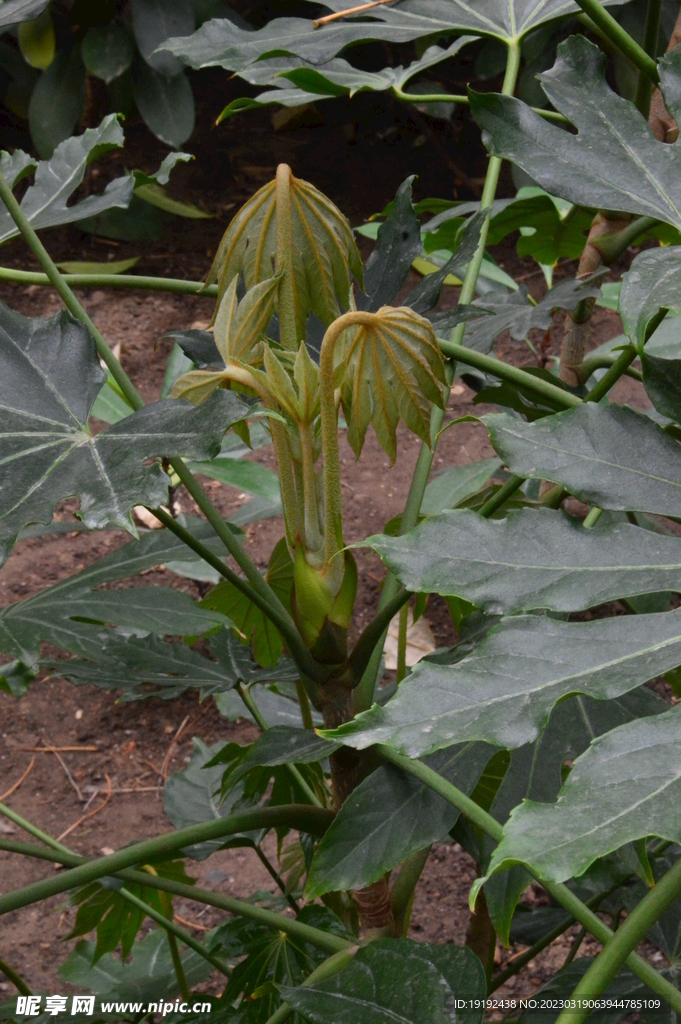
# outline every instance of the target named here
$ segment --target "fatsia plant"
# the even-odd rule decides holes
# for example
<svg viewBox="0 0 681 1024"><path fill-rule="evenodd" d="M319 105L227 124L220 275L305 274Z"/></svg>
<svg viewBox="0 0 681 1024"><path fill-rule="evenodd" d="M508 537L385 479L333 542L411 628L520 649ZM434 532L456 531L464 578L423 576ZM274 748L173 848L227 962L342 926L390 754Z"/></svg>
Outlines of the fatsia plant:
<svg viewBox="0 0 681 1024"><path fill-rule="evenodd" d="M507 329L518 341L559 307L574 312L598 296L599 275L557 284L537 306L512 288L484 252L490 233L522 216L494 201L502 157L516 160L547 190L527 196L546 224L543 252L555 252L562 213L603 208L646 217L616 237L621 251L650 227L677 226L675 142L657 142L643 112L658 81L668 117L676 116L681 72L674 51L658 63L656 39L644 50L593 0L583 1L599 30L650 82L632 104L609 89L599 49L579 35L564 41L545 84L554 105L576 130L550 124L515 97L521 28L564 13L558 5L498 7L489 34L503 35L509 56L502 93L470 96L491 154L482 201L424 232L406 180L376 234L376 246L364 269L341 211L286 166L235 215L208 277L216 305L212 332L177 332L161 400L143 409L140 397L48 255L8 184L0 179L2 201L68 308L56 318L35 321L2 308L3 482L0 511L6 550L31 522L47 530L57 501L76 495L83 526L135 529L129 509L144 502L166 529L131 541L64 582L2 609L3 687L19 697L40 669L120 691L126 700L198 690L227 718L248 716L261 730L255 743L205 745L198 738L188 767L168 780L164 806L174 830L98 858L84 859L5 805L0 811L42 845L0 839L2 850L63 864L66 870L0 896L0 915L71 890L78 911L63 978L98 995L98 1013L110 995L149 1002L176 991L190 1005L193 987L215 969L229 980L210 1006L225 1020L278 1024L291 1017L320 1024L481 1021L489 997L574 923L582 926L563 965L544 990L582 1020L603 996L617 1021L633 1009L681 1013L677 975L681 885L677 708L645 684L662 676L676 693L681 663L681 566L680 246L652 247L636 254L620 284L621 338L581 360L575 388L543 366L522 368L495 357L493 343ZM400 422L423 443L402 516L365 541L389 567L378 613L351 645L358 570L343 533L338 441L340 413L358 457L370 426L392 459ZM194 474L224 474L218 463L263 436L273 444L279 479L284 531L262 575L241 544L239 522L225 522ZM466 946L417 943L407 937L414 893L432 846L449 836L461 844L478 866ZM446 597L458 633L454 648L434 652L389 687L376 688L384 632L399 612L402 658L410 597L420 613L429 594ZM497 456L428 480L452 380L458 373L495 409L479 416ZM241 845L264 862L281 894L267 906L198 887L181 864ZM101 588L159 565L212 585L200 602L167 587ZM173 917L173 895L212 906L233 915L198 942ZM395 308L412 262L434 255L423 239L446 226L448 256ZM186 487L204 517L175 519L161 507L169 485ZM391 32L424 30L422 15L405 5L379 14ZM635 382L641 409L612 402L611 390L625 373ZM483 31L481 6L456 4L458 30ZM449 274L463 281L457 307L434 311ZM495 972L496 938L527 948ZM647 936L670 965L660 971L636 950ZM548 905L528 909L520 899L532 881L544 888ZM263 837L277 830L281 873L263 851ZM112 424L96 434L88 423L96 399ZM586 933L603 945L596 958L575 958ZM42 659L41 642L61 647L68 660ZM367 30L341 18L337 39ZM25 996L29 988L8 964L0 966ZM159 927L140 941L139 925L148 916ZM484 263L496 290L477 288Z"/></svg>

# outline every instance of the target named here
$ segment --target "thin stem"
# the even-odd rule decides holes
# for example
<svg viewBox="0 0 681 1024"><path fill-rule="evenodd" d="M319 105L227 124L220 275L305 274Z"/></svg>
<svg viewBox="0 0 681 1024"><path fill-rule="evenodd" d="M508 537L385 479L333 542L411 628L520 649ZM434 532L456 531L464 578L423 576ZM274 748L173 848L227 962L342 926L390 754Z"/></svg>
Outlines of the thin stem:
<svg viewBox="0 0 681 1024"><path fill-rule="evenodd" d="M165 526L201 557L250 600L268 617L284 636L292 657L300 669L308 676L317 680L326 679L326 674L319 667L302 642L296 647L296 635L291 632L289 622L258 593L253 590L246 581L231 570L220 558L163 510L150 508L149 511Z"/></svg>
<svg viewBox="0 0 681 1024"><path fill-rule="evenodd" d="M502 840L503 830L502 825L471 799L422 762L405 756L385 745L377 745L377 749L385 759L401 768L432 789L458 809L497 843ZM559 903L604 946L615 933L564 884L543 880L527 865L528 870L555 900ZM681 1012L681 993L635 952L629 951L625 961L634 974L670 1004L677 1012ZM646 901L656 890L653 890L645 897ZM677 866L681 869L681 860Z"/></svg>
<svg viewBox="0 0 681 1024"><path fill-rule="evenodd" d="M331 953L354 947L350 941L276 913L257 906L252 903L159 876L154 877L142 871L127 868L107 873L128 882L137 884L183 897L195 902L210 906L257 921L269 927L309 942ZM98 863L72 854L57 853L51 854L43 848L14 841L0 840L0 849L39 859L59 862L70 867L76 867Z"/></svg>
<svg viewBox="0 0 681 1024"><path fill-rule="evenodd" d="M479 511L481 517L486 518L490 516L499 508L521 487L524 482L525 478L514 475L491 497L483 505Z"/></svg>
<svg viewBox="0 0 681 1024"><path fill-rule="evenodd" d="M326 331L321 346L319 375L323 464L324 509L326 521L324 541L324 560L329 573L328 585L333 594L341 585L344 570L343 559L336 558L343 546L341 489L340 482L340 464L338 444L338 416L335 400L334 377L334 352L336 343L344 331L353 326L372 326L377 320L377 314L361 311L350 311L337 318Z"/></svg>
<svg viewBox="0 0 681 1024"><path fill-rule="evenodd" d="M302 460L305 548L311 552L320 551L323 542L319 522L313 436L312 432L313 428L311 423L299 423L299 432Z"/></svg>
<svg viewBox="0 0 681 1024"><path fill-rule="evenodd" d="M589 402L597 402L601 400L625 372L638 355L636 348L632 344L622 350L615 361L600 380L591 390L585 400Z"/></svg>
<svg viewBox="0 0 681 1024"><path fill-rule="evenodd" d="M300 707L303 724L304 728L308 730L314 730L314 725L309 697L305 688L304 682L300 679L296 681L296 690Z"/></svg>
<svg viewBox="0 0 681 1024"><path fill-rule="evenodd" d="M264 732L270 728L262 715L250 693L250 687L244 687L241 682L237 682L235 687L244 704L251 714L259 727ZM286 766L289 773L296 783L297 783L313 805L322 808L322 803L303 777L297 767L293 764L286 763Z"/></svg>
<svg viewBox="0 0 681 1024"><path fill-rule="evenodd" d="M587 930L583 925L580 929L571 946L563 965L563 968L569 965L573 961L587 934Z"/></svg>
<svg viewBox="0 0 681 1024"><path fill-rule="evenodd" d="M32 991L23 980L4 960L0 959L0 970L17 989L21 994L27 996L32 995Z"/></svg>
<svg viewBox="0 0 681 1024"><path fill-rule="evenodd" d="M380 642L393 618L413 594L405 589L398 590L399 584L395 580L395 588L398 592L379 609L374 619L369 623L360 636L350 656L348 663L358 689L370 663L377 651L379 659L383 649Z"/></svg>
<svg viewBox="0 0 681 1024"><path fill-rule="evenodd" d="M642 216L631 220L624 228L614 232L609 232L599 237L597 236L590 240L589 244L596 248L601 255L604 263L611 266L639 236L660 222L655 218Z"/></svg>
<svg viewBox="0 0 681 1024"><path fill-rule="evenodd" d="M604 510L594 505L589 511L583 522L583 527L590 528L594 526L602 514Z"/></svg>
<svg viewBox="0 0 681 1024"><path fill-rule="evenodd" d="M297 914L300 912L300 908L294 898L286 890L286 885L264 852L259 844L255 844L254 849L259 859L282 893L292 910Z"/></svg>
<svg viewBox="0 0 681 1024"><path fill-rule="evenodd" d="M407 638L408 614L409 606L406 602L400 610L399 615L398 642L397 657L396 680L397 684L401 683L404 679L406 675L406 660Z"/></svg>
<svg viewBox="0 0 681 1024"><path fill-rule="evenodd" d="M609 369L616 363L617 356L613 354L604 354L600 356L589 357L582 363L572 368L577 375L580 383L584 384L591 377L595 370L600 369ZM638 382L642 382L642 372L630 366L625 371L625 375L630 377Z"/></svg>
<svg viewBox="0 0 681 1024"><path fill-rule="evenodd" d="M431 414L431 446L422 443L402 518L400 534L406 533L416 525L446 410L434 407ZM482 225L478 247L473 258L468 264L458 301L459 305L469 304L473 298L482 263L491 216L491 207L496 193L502 161L496 157L491 157L488 164L480 205L481 210L488 210ZM372 704L383 647L376 639L373 656L367 663L360 682L353 695L353 706L355 713L368 709ZM507 61L501 95L513 95L520 67L520 45L513 41L508 44ZM379 610L385 607L397 594L399 585L393 574L388 572L384 581ZM450 341L461 346L465 329L465 322L454 328Z"/></svg>
<svg viewBox="0 0 681 1024"><path fill-rule="evenodd" d="M351 961L359 948L358 944L354 945L329 957L302 982L302 986L308 986L331 977L343 970ZM293 1011L289 1004L284 1002L266 1022L266 1024L284 1024Z"/></svg>
<svg viewBox="0 0 681 1024"><path fill-rule="evenodd" d="M392 87L390 92L400 101L417 104L422 103L428 104L433 103L453 103L467 106L471 103L468 95L456 94L415 94L406 92L397 87ZM536 107L532 107L533 112L552 122L568 124L570 120L557 111Z"/></svg>
<svg viewBox="0 0 681 1024"><path fill-rule="evenodd" d="M322 836L335 816L332 811L309 805L292 804L248 810L161 835L124 848L111 855L105 856L54 876L32 883L17 890L0 895L0 915L117 872L134 864L145 863L204 841L262 828L286 827Z"/></svg>
<svg viewBox="0 0 681 1024"><path fill-rule="evenodd" d="M641 71L656 86L659 82L659 74L656 61L626 32L601 4L598 0L575 0L580 8L591 18L594 23L633 65Z"/></svg>
<svg viewBox="0 0 681 1024"><path fill-rule="evenodd" d="M570 1024L582 1024L592 1012L590 1008L580 1008L579 999L588 1000L598 998L605 992L625 962L631 967L631 954L645 937L649 930L681 893L681 860L679 860L645 896L629 915L624 923L610 936L603 949L572 993L571 1002L576 1000L577 1009L571 1009L569 1016ZM568 1018L566 1011L562 1011L556 1024L565 1024ZM675 991L677 997L673 1007L681 1006L681 992Z"/></svg>
<svg viewBox="0 0 681 1024"><path fill-rule="evenodd" d="M165 924L167 938L174 970L181 996L185 1001L189 1001L191 995L182 963L177 943L177 939L173 931Z"/></svg>
<svg viewBox="0 0 681 1024"><path fill-rule="evenodd" d="M295 285L293 265L292 218L290 187L291 170L287 165L282 163L276 169L276 218L277 272L283 273L278 288L278 310L281 342L284 348L290 351L297 351L298 345L296 318Z"/></svg>
<svg viewBox="0 0 681 1024"><path fill-rule="evenodd" d="M409 856L402 865L390 893L390 902L395 920L396 932L398 936L406 936L408 930L415 889L433 847L429 846Z"/></svg>
<svg viewBox="0 0 681 1024"><path fill-rule="evenodd" d="M143 408L144 402L96 326L75 296L46 250L13 194L9 183L0 174L0 196L22 235L38 259L49 280L70 312L88 327L94 339L99 353L125 397L135 410Z"/></svg>
<svg viewBox="0 0 681 1024"><path fill-rule="evenodd" d="M453 341L438 339L438 344L444 354L483 371L512 382L520 386L524 389L565 409L569 409L581 404L582 400L575 394L529 373L517 367L512 366L494 357L480 353Z"/></svg>
<svg viewBox="0 0 681 1024"><path fill-rule="evenodd" d="M206 286L203 282L169 278L106 273L84 274L65 273L61 275L63 281L72 288L93 288L136 289L180 294L199 295L211 298L218 298L218 285ZM0 280L27 285L47 286L53 284L47 274L0 267Z"/></svg>

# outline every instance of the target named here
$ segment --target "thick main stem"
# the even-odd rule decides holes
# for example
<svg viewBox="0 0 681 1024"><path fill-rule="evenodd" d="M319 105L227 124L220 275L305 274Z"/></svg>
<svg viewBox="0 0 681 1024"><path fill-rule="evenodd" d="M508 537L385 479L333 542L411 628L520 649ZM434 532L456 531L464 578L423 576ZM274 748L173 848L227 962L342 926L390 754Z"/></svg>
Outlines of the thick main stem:
<svg viewBox="0 0 681 1024"><path fill-rule="evenodd" d="M557 1024L579 1024L586 1020L592 1008L580 1006L580 1001L596 999L604 993L626 961L631 967L629 958L638 945L671 904L681 895L681 861L680 859L646 895L617 930L610 936L603 949L572 993L571 1002L576 1000L576 1009L570 1009L569 1014L564 1010L559 1016ZM681 1006L681 992L678 1001Z"/></svg>

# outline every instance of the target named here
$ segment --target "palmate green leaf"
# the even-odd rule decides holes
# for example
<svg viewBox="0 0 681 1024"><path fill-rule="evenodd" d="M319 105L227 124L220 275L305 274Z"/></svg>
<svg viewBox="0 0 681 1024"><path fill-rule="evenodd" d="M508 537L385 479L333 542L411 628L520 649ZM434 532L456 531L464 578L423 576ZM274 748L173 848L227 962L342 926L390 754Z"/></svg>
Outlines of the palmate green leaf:
<svg viewBox="0 0 681 1024"><path fill-rule="evenodd" d="M572 36L559 46L554 68L538 77L548 98L578 129L576 136L544 120L519 100L490 93L471 93L471 110L483 132L483 139L489 151L518 165L548 192L581 206L618 210L652 217L681 229L681 189L679 185L679 142L672 145L657 142L649 125L633 104L614 94L605 81L606 57L601 50L581 36ZM668 109L673 116L679 114L681 54L675 50L660 59L660 83Z"/></svg>
<svg viewBox="0 0 681 1024"><path fill-rule="evenodd" d="M528 291L525 286L510 294L505 302L488 301L484 296L481 302L482 308L496 315L478 318L467 324L464 343L468 347L484 353L491 352L494 341L507 329L514 340L524 340L532 329L548 330L553 324L553 310L558 308L574 311L584 299L599 296L600 290L597 283L603 272L583 280L569 279L561 282L547 292L536 305L530 304Z"/></svg>
<svg viewBox="0 0 681 1024"><path fill-rule="evenodd" d="M681 817L679 813L679 792L681 788L681 767L678 738L681 709L677 706L662 714L628 723L594 740L588 750L577 759L556 803L548 805L525 801L513 811L504 829L504 837L490 859L489 874L511 864L521 862L530 865L546 879L562 881L582 873L597 859L632 841L652 835L678 843L681 838Z"/></svg>
<svg viewBox="0 0 681 1024"><path fill-rule="evenodd" d="M218 454L222 437L231 424L243 418L246 408L235 395L220 391L199 409L183 402L167 401L145 407L93 437L86 423L105 376L98 359L95 345L86 328L65 310L50 318L27 318L2 305L0 309L0 408L2 412L2 475L0 479L0 559L5 559L20 529L31 522L49 523L58 501L76 494L80 500L80 517L89 528L99 528L111 522L137 535L130 511L134 504L158 505L167 499L168 479L157 462L147 467L144 460L161 455L183 455L204 460Z"/></svg>
<svg viewBox="0 0 681 1024"><path fill-rule="evenodd" d="M289 188L291 204L290 215L296 322L299 340L304 339L308 315L311 310L327 326L347 307L351 288L351 275L362 285L362 263L348 222L339 210L312 185L291 175ZM221 241L207 280L208 285L218 281L220 301L235 277L243 273L247 291L282 269L277 264L276 227L277 223L276 182L272 181L259 190L236 214Z"/></svg>
<svg viewBox="0 0 681 1024"><path fill-rule="evenodd" d="M314 855L306 889L306 898L311 900L331 891L357 889L370 885L412 854L444 838L458 820L459 812L430 789L393 765L383 765L363 781L345 801ZM485 743L468 743L438 752L429 759L429 766L469 795L495 750Z"/></svg>
<svg viewBox="0 0 681 1024"><path fill-rule="evenodd" d="M486 415L482 418L489 430L492 444L510 471L523 476L549 480L562 485L585 503L617 511L635 511L674 516L681 515L681 450L676 442L648 417L625 406L585 403L568 411L528 423L504 413Z"/></svg>
<svg viewBox="0 0 681 1024"><path fill-rule="evenodd" d="M613 700L600 702L581 695L556 704L545 728L535 742L516 749L512 752L509 766L490 807L490 813L503 825L511 812L524 799L547 803L554 803L562 784L561 773L566 760L576 758L588 748L593 738L630 721L664 712L668 707L665 701L649 689L642 687ZM524 868L516 866L492 876L484 886L488 910L501 941L507 944L515 926L511 921L519 898L532 879ZM494 844L486 838L479 859L485 867L493 851ZM530 945L553 926L549 923L526 944Z"/></svg>
<svg viewBox="0 0 681 1024"><path fill-rule="evenodd" d="M145 586L92 592L79 597L74 597L64 604L62 613L64 617L118 625L162 635L198 636L221 626L232 624L224 615L205 608L182 591L166 587Z"/></svg>
<svg viewBox="0 0 681 1024"><path fill-rule="evenodd" d="M60 143L49 160L36 162L27 157L19 163L17 153L22 158L26 155L17 150L13 155L11 165L3 156L0 170L12 187L19 179L17 171L23 166L21 177L32 167L36 167L34 182L27 190L21 202L22 210L34 228L38 229L75 222L108 209L128 207L133 195L134 179L128 175L112 180L101 195L93 195L67 206L68 200L81 183L87 166L100 155L123 145L123 134L117 115L107 115L97 129L88 129L81 135ZM0 211L0 243L18 235L18 229L4 205Z"/></svg>
<svg viewBox="0 0 681 1024"><path fill-rule="evenodd" d="M164 812L177 829L228 816L234 811L234 806L243 795L243 788L234 788L225 801L221 801L221 785L223 770L221 766L210 768L206 767L223 746L219 742L210 747L194 736L194 750L189 764L183 771L175 773L168 778L164 788ZM227 838L210 840L187 847L183 853L195 860L203 860L218 850L232 847L257 845L262 839L267 831L255 830L247 833L238 833Z"/></svg>
<svg viewBox="0 0 681 1024"><path fill-rule="evenodd" d="M484 1000L487 989L483 965L468 947L415 942L407 939L381 939L359 948L348 967L328 980L300 988L280 987L282 997L307 1020L319 1024L418 1024L480 1024L484 1009L456 1008L457 999Z"/></svg>
<svg viewBox="0 0 681 1024"><path fill-rule="evenodd" d="M429 446L432 404L443 407L444 367L431 324L407 307L385 307L377 310L373 324L347 330L345 345L340 359L346 368L340 390L343 408L348 427L347 441L359 457L369 425L373 425L378 441L393 461L396 455L396 428L400 420Z"/></svg>
<svg viewBox="0 0 681 1024"><path fill-rule="evenodd" d="M417 664L391 700L383 707L376 705L340 728L320 733L323 737L360 749L376 743L386 743L408 756L417 757L454 743L479 740L510 749L535 741L556 703L575 693L601 700L615 699L681 663L681 612L674 612L618 617L574 624L537 616L511 616L492 628L474 651L454 665L426 658Z"/></svg>
<svg viewBox="0 0 681 1024"><path fill-rule="evenodd" d="M180 992L174 970L166 933L163 929L155 929L142 940L134 944L132 951L132 960L126 964L108 952L93 966L95 943L80 940L59 969L59 977L77 988L89 990L98 996L123 1001L138 1001L145 1002L172 999ZM187 950L181 954L183 967L189 985L193 986L207 979L214 969L205 959L193 950Z"/></svg>
<svg viewBox="0 0 681 1024"><path fill-rule="evenodd" d="M230 772L229 779L230 784L234 784L254 766L275 766L289 763L306 764L321 760L337 750L339 746L323 739L310 730L296 728L291 726L278 725L268 729L252 744L247 748L247 752ZM224 763L219 752L210 764L219 764Z"/></svg>
<svg viewBox="0 0 681 1024"><path fill-rule="evenodd" d="M363 543L378 553L389 568L409 590L460 597L490 614L508 614L542 608L564 612L576 612L613 599L675 589L681 578L681 539L655 533L630 524L611 523L589 530L557 510L524 509L512 511L503 520L486 520L467 509L445 512L426 521L404 536L375 535Z"/></svg>
<svg viewBox="0 0 681 1024"><path fill-rule="evenodd" d="M24 600L15 602L0 609L0 650L31 665L38 658L41 641L47 641L65 650L99 661L102 629L69 620L69 600L74 599L82 600L98 586L136 575L157 565L172 563L180 567L196 558L195 553L173 534L162 530L147 533L140 540L128 543L108 554L77 574ZM224 556L224 546L207 522L190 518L183 524L216 555Z"/></svg>
<svg viewBox="0 0 681 1024"><path fill-rule="evenodd" d="M162 48L174 54L191 67L219 66L231 71L239 71L263 57L294 54L313 64L323 65L348 45L371 39L405 43L423 37L437 38L462 31L491 36L507 42L519 41L543 23L578 12L577 5L568 0L435 0L406 0L397 8L376 8L371 10L371 21L343 19L324 26L321 30L315 29L312 20L293 18L274 19L258 31L236 25L231 21L218 19L205 23L192 37L167 40ZM324 5L334 10L348 9L344 0L330 0ZM607 7L612 0L604 0Z"/></svg>
<svg viewBox="0 0 681 1024"><path fill-rule="evenodd" d="M225 999L230 1002L242 995L243 1024L264 1024L283 1001L277 990L279 985L297 986L328 956L315 946L256 922L243 919L229 921L216 930L214 941L220 943L226 956L233 958L243 957L234 970L226 990ZM318 906L306 906L297 917L300 922L349 939L339 919L327 908Z"/></svg>

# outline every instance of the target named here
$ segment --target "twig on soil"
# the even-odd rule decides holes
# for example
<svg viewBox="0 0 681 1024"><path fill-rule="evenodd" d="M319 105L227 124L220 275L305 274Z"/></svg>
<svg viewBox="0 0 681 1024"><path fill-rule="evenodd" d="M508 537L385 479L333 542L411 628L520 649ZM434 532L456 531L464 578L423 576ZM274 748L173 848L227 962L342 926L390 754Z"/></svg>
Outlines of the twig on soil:
<svg viewBox="0 0 681 1024"><path fill-rule="evenodd" d="M57 838L57 842L60 842L86 820L102 811L112 797L112 785L109 775L105 774L108 786L108 790L102 803L93 810L83 815Z"/></svg>
<svg viewBox="0 0 681 1024"><path fill-rule="evenodd" d="M69 782L77 793L78 798L81 803L86 803L82 793L65 762L56 748L50 745L45 747L44 749L54 754L64 771Z"/></svg>
<svg viewBox="0 0 681 1024"><path fill-rule="evenodd" d="M16 746L12 749L35 753L40 752L44 753L61 752L101 752L99 748L95 746L66 746L62 747L28 746Z"/></svg>
<svg viewBox="0 0 681 1024"><path fill-rule="evenodd" d="M190 720L190 716L186 715L176 732L171 742L161 767L161 775L165 783L169 768L170 761L177 745L177 743L180 737Z"/></svg>
<svg viewBox="0 0 681 1024"><path fill-rule="evenodd" d="M211 928L185 919L176 913L174 915L174 920L178 922L185 927L188 927L200 931L207 932L211 930Z"/></svg>
<svg viewBox="0 0 681 1024"><path fill-rule="evenodd" d="M392 0L372 0L370 2L322 17L313 21L313 27L316 29L322 27L326 24L353 14L361 13L372 8L392 2Z"/></svg>
<svg viewBox="0 0 681 1024"><path fill-rule="evenodd" d="M28 767L24 773L17 782L16 782L4 793L0 797L0 803L4 802L11 795L20 787L33 768L35 763L35 758L32 758Z"/></svg>

